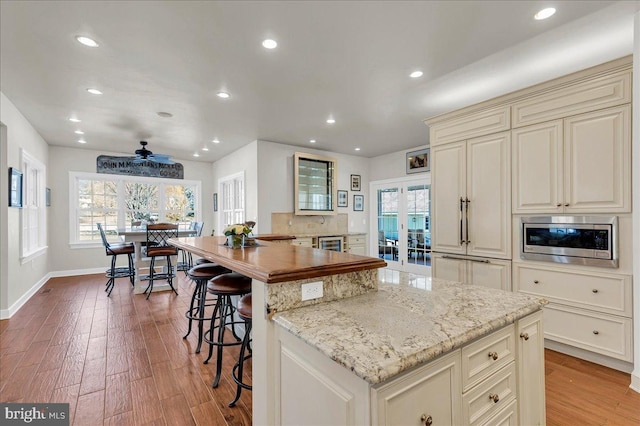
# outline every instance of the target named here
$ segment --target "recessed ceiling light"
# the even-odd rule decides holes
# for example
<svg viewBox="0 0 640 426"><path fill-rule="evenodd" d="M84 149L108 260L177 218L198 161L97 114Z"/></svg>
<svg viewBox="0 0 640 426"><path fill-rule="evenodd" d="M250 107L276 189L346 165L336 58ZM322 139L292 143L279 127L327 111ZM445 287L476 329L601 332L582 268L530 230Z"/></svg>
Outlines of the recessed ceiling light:
<svg viewBox="0 0 640 426"><path fill-rule="evenodd" d="M326 120L326 123L329 124L335 124L336 120L332 118L330 118Z"/></svg>
<svg viewBox="0 0 640 426"><path fill-rule="evenodd" d="M77 118L73 117L71 117L70 119L69 117L69 121L76 123L77 123L81 122L81 120Z"/></svg>
<svg viewBox="0 0 640 426"><path fill-rule="evenodd" d="M82 135L85 133L81 130L77 130L73 133L80 135Z"/></svg>
<svg viewBox="0 0 640 426"><path fill-rule="evenodd" d="M263 47L264 47L267 49L273 49L277 47L277 43L275 40L269 39L265 39L262 43Z"/></svg>
<svg viewBox="0 0 640 426"><path fill-rule="evenodd" d="M170 112L166 112L160 111L162 112L157 112L157 115L164 118L169 118L173 117L173 114L169 113Z"/></svg>
<svg viewBox="0 0 640 426"><path fill-rule="evenodd" d="M196 152L192 155L195 157L199 157L200 156L198 152Z"/></svg>
<svg viewBox="0 0 640 426"><path fill-rule="evenodd" d="M357 148L356 146L355 151L359 151L362 149L358 147Z"/></svg>
<svg viewBox="0 0 640 426"><path fill-rule="evenodd" d="M226 92L220 91L222 92L218 92L217 95L219 97L225 99L230 97L230 94Z"/></svg>
<svg viewBox="0 0 640 426"><path fill-rule="evenodd" d="M316 141L315 139L311 139L309 142L313 144L317 142Z"/></svg>
<svg viewBox="0 0 640 426"><path fill-rule="evenodd" d="M413 71L410 75L411 78L418 78L424 75L423 74L423 73L424 72L416 70L418 71Z"/></svg>
<svg viewBox="0 0 640 426"><path fill-rule="evenodd" d="M205 146L201 149L204 151L209 151L209 148L206 146Z"/></svg>
<svg viewBox="0 0 640 426"><path fill-rule="evenodd" d="M82 144L86 144L87 143L86 140L82 139L80 139L79 138L78 143Z"/></svg>
<svg viewBox="0 0 640 426"><path fill-rule="evenodd" d="M88 92L95 95L101 95L104 93L99 90L94 88L88 88L87 91Z"/></svg>
<svg viewBox="0 0 640 426"><path fill-rule="evenodd" d="M76 40L82 44L89 47L99 47L99 44L94 40L88 37L84 36L78 36L77 35Z"/></svg>
<svg viewBox="0 0 640 426"><path fill-rule="evenodd" d="M214 138L212 142L215 144L219 144L220 142L217 138L215 140Z"/></svg>
<svg viewBox="0 0 640 426"><path fill-rule="evenodd" d="M548 18L555 14L556 10L555 8L546 8L541 10L533 16L537 20L543 20Z"/></svg>

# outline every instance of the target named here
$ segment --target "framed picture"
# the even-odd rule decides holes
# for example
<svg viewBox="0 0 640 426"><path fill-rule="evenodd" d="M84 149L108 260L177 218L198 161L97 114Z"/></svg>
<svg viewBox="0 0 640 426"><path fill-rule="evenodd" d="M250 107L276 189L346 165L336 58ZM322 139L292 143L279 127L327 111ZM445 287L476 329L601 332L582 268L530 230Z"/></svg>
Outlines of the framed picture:
<svg viewBox="0 0 640 426"><path fill-rule="evenodd" d="M47 207L51 206L51 190L50 188L46 188L45 197L45 203Z"/></svg>
<svg viewBox="0 0 640 426"><path fill-rule="evenodd" d="M351 190L354 191L360 191L361 189L361 176L352 174L351 177Z"/></svg>
<svg viewBox="0 0 640 426"><path fill-rule="evenodd" d="M216 212L218 211L218 195L217 193L213 193L213 211Z"/></svg>
<svg viewBox="0 0 640 426"><path fill-rule="evenodd" d="M406 155L406 174L425 172L430 171L430 148L409 152Z"/></svg>
<svg viewBox="0 0 640 426"><path fill-rule="evenodd" d="M354 211L363 211L364 209L364 195L354 195L354 207L353 205Z"/></svg>
<svg viewBox="0 0 640 426"><path fill-rule="evenodd" d="M337 207L348 207L348 191L344 190L338 190L337 193Z"/></svg>
<svg viewBox="0 0 640 426"><path fill-rule="evenodd" d="M23 205L23 173L15 168L9 168L9 207L17 207L21 208Z"/></svg>

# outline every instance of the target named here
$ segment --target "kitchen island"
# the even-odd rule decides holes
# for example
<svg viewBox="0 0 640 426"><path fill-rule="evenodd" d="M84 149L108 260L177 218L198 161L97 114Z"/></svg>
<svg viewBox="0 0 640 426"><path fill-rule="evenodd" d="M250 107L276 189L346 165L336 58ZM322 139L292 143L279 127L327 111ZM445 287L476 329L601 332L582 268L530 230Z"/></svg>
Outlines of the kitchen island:
<svg viewBox="0 0 640 426"><path fill-rule="evenodd" d="M544 424L544 371L541 308L543 301L531 296L401 274L391 280L387 270L377 271L386 264L380 259L261 241L259 246L235 250L224 247L222 237L178 238L171 243L253 278L253 424L484 424L506 420L513 424ZM301 301L301 284L322 281L323 297L313 300Z"/></svg>

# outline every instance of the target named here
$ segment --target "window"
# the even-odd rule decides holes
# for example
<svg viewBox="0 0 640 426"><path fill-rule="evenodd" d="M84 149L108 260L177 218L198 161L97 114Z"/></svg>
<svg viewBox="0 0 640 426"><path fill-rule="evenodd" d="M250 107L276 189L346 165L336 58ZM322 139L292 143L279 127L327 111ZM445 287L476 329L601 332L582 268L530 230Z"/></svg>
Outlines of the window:
<svg viewBox="0 0 640 426"><path fill-rule="evenodd" d="M222 202L221 206L220 225L222 229L231 224L242 223L245 221L244 208L245 195L244 190L244 173L239 173L221 179L219 184Z"/></svg>
<svg viewBox="0 0 640 426"><path fill-rule="evenodd" d="M46 209L45 203L46 185L46 169L44 164L24 150L21 150L22 167L24 179L23 184L23 207L21 213L21 261L24 263L46 252L47 244Z"/></svg>
<svg viewBox="0 0 640 426"><path fill-rule="evenodd" d="M191 222L200 217L199 202L202 183L194 181L123 176L100 174L70 172L70 211L71 215L70 243L84 245L92 243L101 243L96 224L101 222L109 240L117 240L117 229L129 226L135 222L163 222L178 223L181 228L188 228Z"/></svg>

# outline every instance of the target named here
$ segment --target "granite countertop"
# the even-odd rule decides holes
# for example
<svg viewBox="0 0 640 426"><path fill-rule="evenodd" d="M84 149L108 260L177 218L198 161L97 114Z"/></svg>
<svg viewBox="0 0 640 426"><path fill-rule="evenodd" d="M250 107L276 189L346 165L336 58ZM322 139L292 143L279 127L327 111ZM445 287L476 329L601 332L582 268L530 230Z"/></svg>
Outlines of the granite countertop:
<svg viewBox="0 0 640 426"><path fill-rule="evenodd" d="M366 235L366 232L348 232L346 233L298 233L294 234L295 236L300 238L309 237L332 237L337 236L362 235Z"/></svg>
<svg viewBox="0 0 640 426"><path fill-rule="evenodd" d="M522 294L434 279L422 276L394 272L395 276L380 270L378 291L355 297L293 309L276 314L272 320L371 384L381 383L410 368L428 361L515 321L542 308L546 300Z"/></svg>

